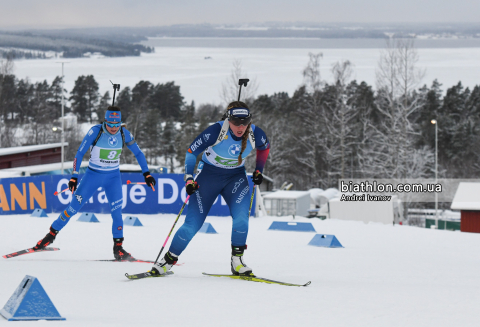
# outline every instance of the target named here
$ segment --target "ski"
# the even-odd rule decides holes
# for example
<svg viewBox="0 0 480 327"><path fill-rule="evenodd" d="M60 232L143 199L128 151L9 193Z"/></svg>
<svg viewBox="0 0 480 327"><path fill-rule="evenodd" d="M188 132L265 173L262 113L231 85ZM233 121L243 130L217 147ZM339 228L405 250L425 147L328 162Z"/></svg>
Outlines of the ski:
<svg viewBox="0 0 480 327"><path fill-rule="evenodd" d="M239 279L249 281L266 283L271 284L275 284L289 286L305 287L311 284L311 280L305 284L295 284L277 281L264 278L260 277L258 277L252 274L248 276L244 275L240 275L218 274L214 274L202 273L202 274L207 276L222 277L226 277L234 279Z"/></svg>
<svg viewBox="0 0 480 327"><path fill-rule="evenodd" d="M18 256L36 252L55 251L61 250L58 248L50 247L46 247L46 248L38 250L35 250L32 248L27 249L16 252L9 254L3 256L3 258L7 259L9 258L16 257Z"/></svg>
<svg viewBox="0 0 480 327"><path fill-rule="evenodd" d="M108 259L102 259L98 260L89 260L91 261L108 262L125 262L142 263L155 263L154 261L148 260L142 260L138 259L132 260L126 260ZM185 263L176 263L175 266L181 266Z"/></svg>
<svg viewBox="0 0 480 327"><path fill-rule="evenodd" d="M91 260L93 261L110 262L125 262L142 263L154 263L154 261L146 260L135 259L133 260L126 260L108 259L102 259L100 260Z"/></svg>
<svg viewBox="0 0 480 327"><path fill-rule="evenodd" d="M151 271L147 271L147 272L137 274L129 275L127 272L125 275L128 279L133 280L139 279L148 278L165 277L169 275L173 275L173 272L171 271L166 272L166 274L162 275L156 274L152 274Z"/></svg>

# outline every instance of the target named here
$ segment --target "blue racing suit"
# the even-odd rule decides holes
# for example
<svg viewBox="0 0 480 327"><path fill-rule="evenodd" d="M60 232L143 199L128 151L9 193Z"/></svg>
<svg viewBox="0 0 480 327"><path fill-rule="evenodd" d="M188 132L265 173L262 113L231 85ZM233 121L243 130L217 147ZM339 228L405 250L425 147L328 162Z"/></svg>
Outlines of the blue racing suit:
<svg viewBox="0 0 480 327"><path fill-rule="evenodd" d="M86 151L90 148L91 153L88 168L72 197L72 201L69 205L52 224L52 228L59 231L68 223L71 217L77 213L90 198L98 188L103 187L111 209L111 214L113 219L112 232L114 238L123 238L123 221L121 211L123 203L122 184L120 174L119 165L123 144L122 134L119 129L117 133L113 135L108 132L102 123L92 127L84 138L78 150L74 160L73 177L78 178L77 166L79 168ZM148 166L144 155L138 146L132 135L126 128L122 127L126 145L134 154L144 173L148 171ZM96 144L92 146L100 131L103 131Z"/></svg>
<svg viewBox="0 0 480 327"><path fill-rule="evenodd" d="M186 218L184 223L176 233L172 241L169 251L178 256L182 253L203 224L210 209L218 195L222 195L230 210L233 219L231 239L232 246L245 246L248 233L249 211L251 193L244 165L244 160L253 148L248 140L246 150L242 153L242 161L239 166L237 158L241 150L242 138L234 135L230 129L221 142L214 145L220 133L223 122L221 121L212 125L202 132L192 143L186 153L185 168L186 174L193 175L196 158L201 152L205 151L197 168L196 182L199 186L198 190L190 196ZM262 172L269 152L270 146L264 131L252 124L251 128L255 139L255 146L257 150L256 169Z"/></svg>

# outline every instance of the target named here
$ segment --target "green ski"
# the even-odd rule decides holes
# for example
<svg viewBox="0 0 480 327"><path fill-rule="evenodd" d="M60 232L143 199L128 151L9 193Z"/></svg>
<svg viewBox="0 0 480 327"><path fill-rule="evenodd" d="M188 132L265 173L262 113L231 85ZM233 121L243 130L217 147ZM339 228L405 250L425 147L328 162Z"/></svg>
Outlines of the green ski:
<svg viewBox="0 0 480 327"><path fill-rule="evenodd" d="M272 280L264 278L258 277L252 274L248 276L244 275L240 275L218 274L212 274L204 273L202 274L207 276L222 277L226 277L234 279L238 279L250 281L266 283L271 284L275 284L289 286L305 287L311 284L311 280L305 284L295 284L277 281Z"/></svg>

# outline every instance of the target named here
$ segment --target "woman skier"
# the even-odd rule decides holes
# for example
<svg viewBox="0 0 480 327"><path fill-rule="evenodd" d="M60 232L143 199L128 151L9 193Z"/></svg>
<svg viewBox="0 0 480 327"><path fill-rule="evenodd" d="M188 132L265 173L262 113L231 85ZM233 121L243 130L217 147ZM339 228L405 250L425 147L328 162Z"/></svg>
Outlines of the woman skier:
<svg viewBox="0 0 480 327"><path fill-rule="evenodd" d="M142 170L146 184L150 187L156 184L154 178L150 175L145 156L138 146L133 136L125 127L121 127L121 109L115 106L110 106L105 114L105 121L101 124L93 126L85 136L76 154L73 164L73 173L68 185L73 194L71 203L52 224L49 233L35 245L34 250L43 249L54 241L58 233L83 206L100 186L104 188L110 207L113 221L112 230L114 243L113 252L116 260L136 260L123 247L123 222L121 213L123 201L122 184L119 167L120 158L123 146L126 145L134 154ZM90 147L90 153L89 166L77 189L78 173L83 157Z"/></svg>
<svg viewBox="0 0 480 327"><path fill-rule="evenodd" d="M182 253L203 224L212 205L219 194L223 196L230 210L233 220L231 240L232 251L231 264L232 273L236 275L248 275L252 273L252 269L247 266L243 260L243 252L247 248L246 241L248 233L249 212L251 193L244 165L244 160L253 149L257 148L256 167L253 176L253 184L260 185L263 179L262 173L267 159L270 147L265 132L251 123L252 116L248 107L245 103L238 101L228 104L225 120L217 122L206 129L195 139L187 150L185 162L185 170L186 192L190 195L188 211L184 223L175 234L170 247L164 258L155 264L151 270L152 274L166 274L178 260L178 256ZM196 179L193 175L197 156L204 151L202 158L198 165Z"/></svg>

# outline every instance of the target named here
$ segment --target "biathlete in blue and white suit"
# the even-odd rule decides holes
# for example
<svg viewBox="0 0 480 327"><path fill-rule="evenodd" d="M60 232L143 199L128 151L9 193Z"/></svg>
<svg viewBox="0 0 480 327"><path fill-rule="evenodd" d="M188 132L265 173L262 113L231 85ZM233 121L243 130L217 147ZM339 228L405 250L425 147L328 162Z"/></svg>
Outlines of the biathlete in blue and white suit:
<svg viewBox="0 0 480 327"><path fill-rule="evenodd" d="M73 194L71 203L52 224L49 233L37 243L34 249L41 249L52 243L58 233L83 206L99 187L103 188L109 203L113 220L112 231L114 242L113 250L115 259L120 260L135 260L130 254L123 249L123 221L121 212L123 203L122 184L119 167L120 158L124 144L132 151L141 167L146 183L149 187L155 185L155 180L150 174L145 157L131 134L125 127L121 127L121 112L118 107L110 106L105 115L105 122L92 127L84 138L76 154L73 165L73 174L69 182L69 188ZM83 157L90 148L90 156L88 168L77 189L78 173Z"/></svg>
<svg viewBox="0 0 480 327"><path fill-rule="evenodd" d="M259 185L263 179L262 173L267 159L270 147L267 137L263 130L251 124L252 115L246 104L242 102L236 101L229 104L227 111L227 118L212 125L202 132L193 142L187 150L185 162L185 169L186 191L190 196L187 215L184 223L175 234L168 252L161 261L155 264L150 272L156 274L166 274L172 267L203 224L210 209L219 194L223 196L230 210L233 219L231 241L232 250L231 269L233 274L249 275L253 271L245 263L242 258L246 245L249 223L249 210L252 191L249 186L244 165L245 158L255 147L257 151L255 171L253 177L254 184ZM194 181L193 175L197 156L204 151L204 153L197 169L197 175Z"/></svg>

